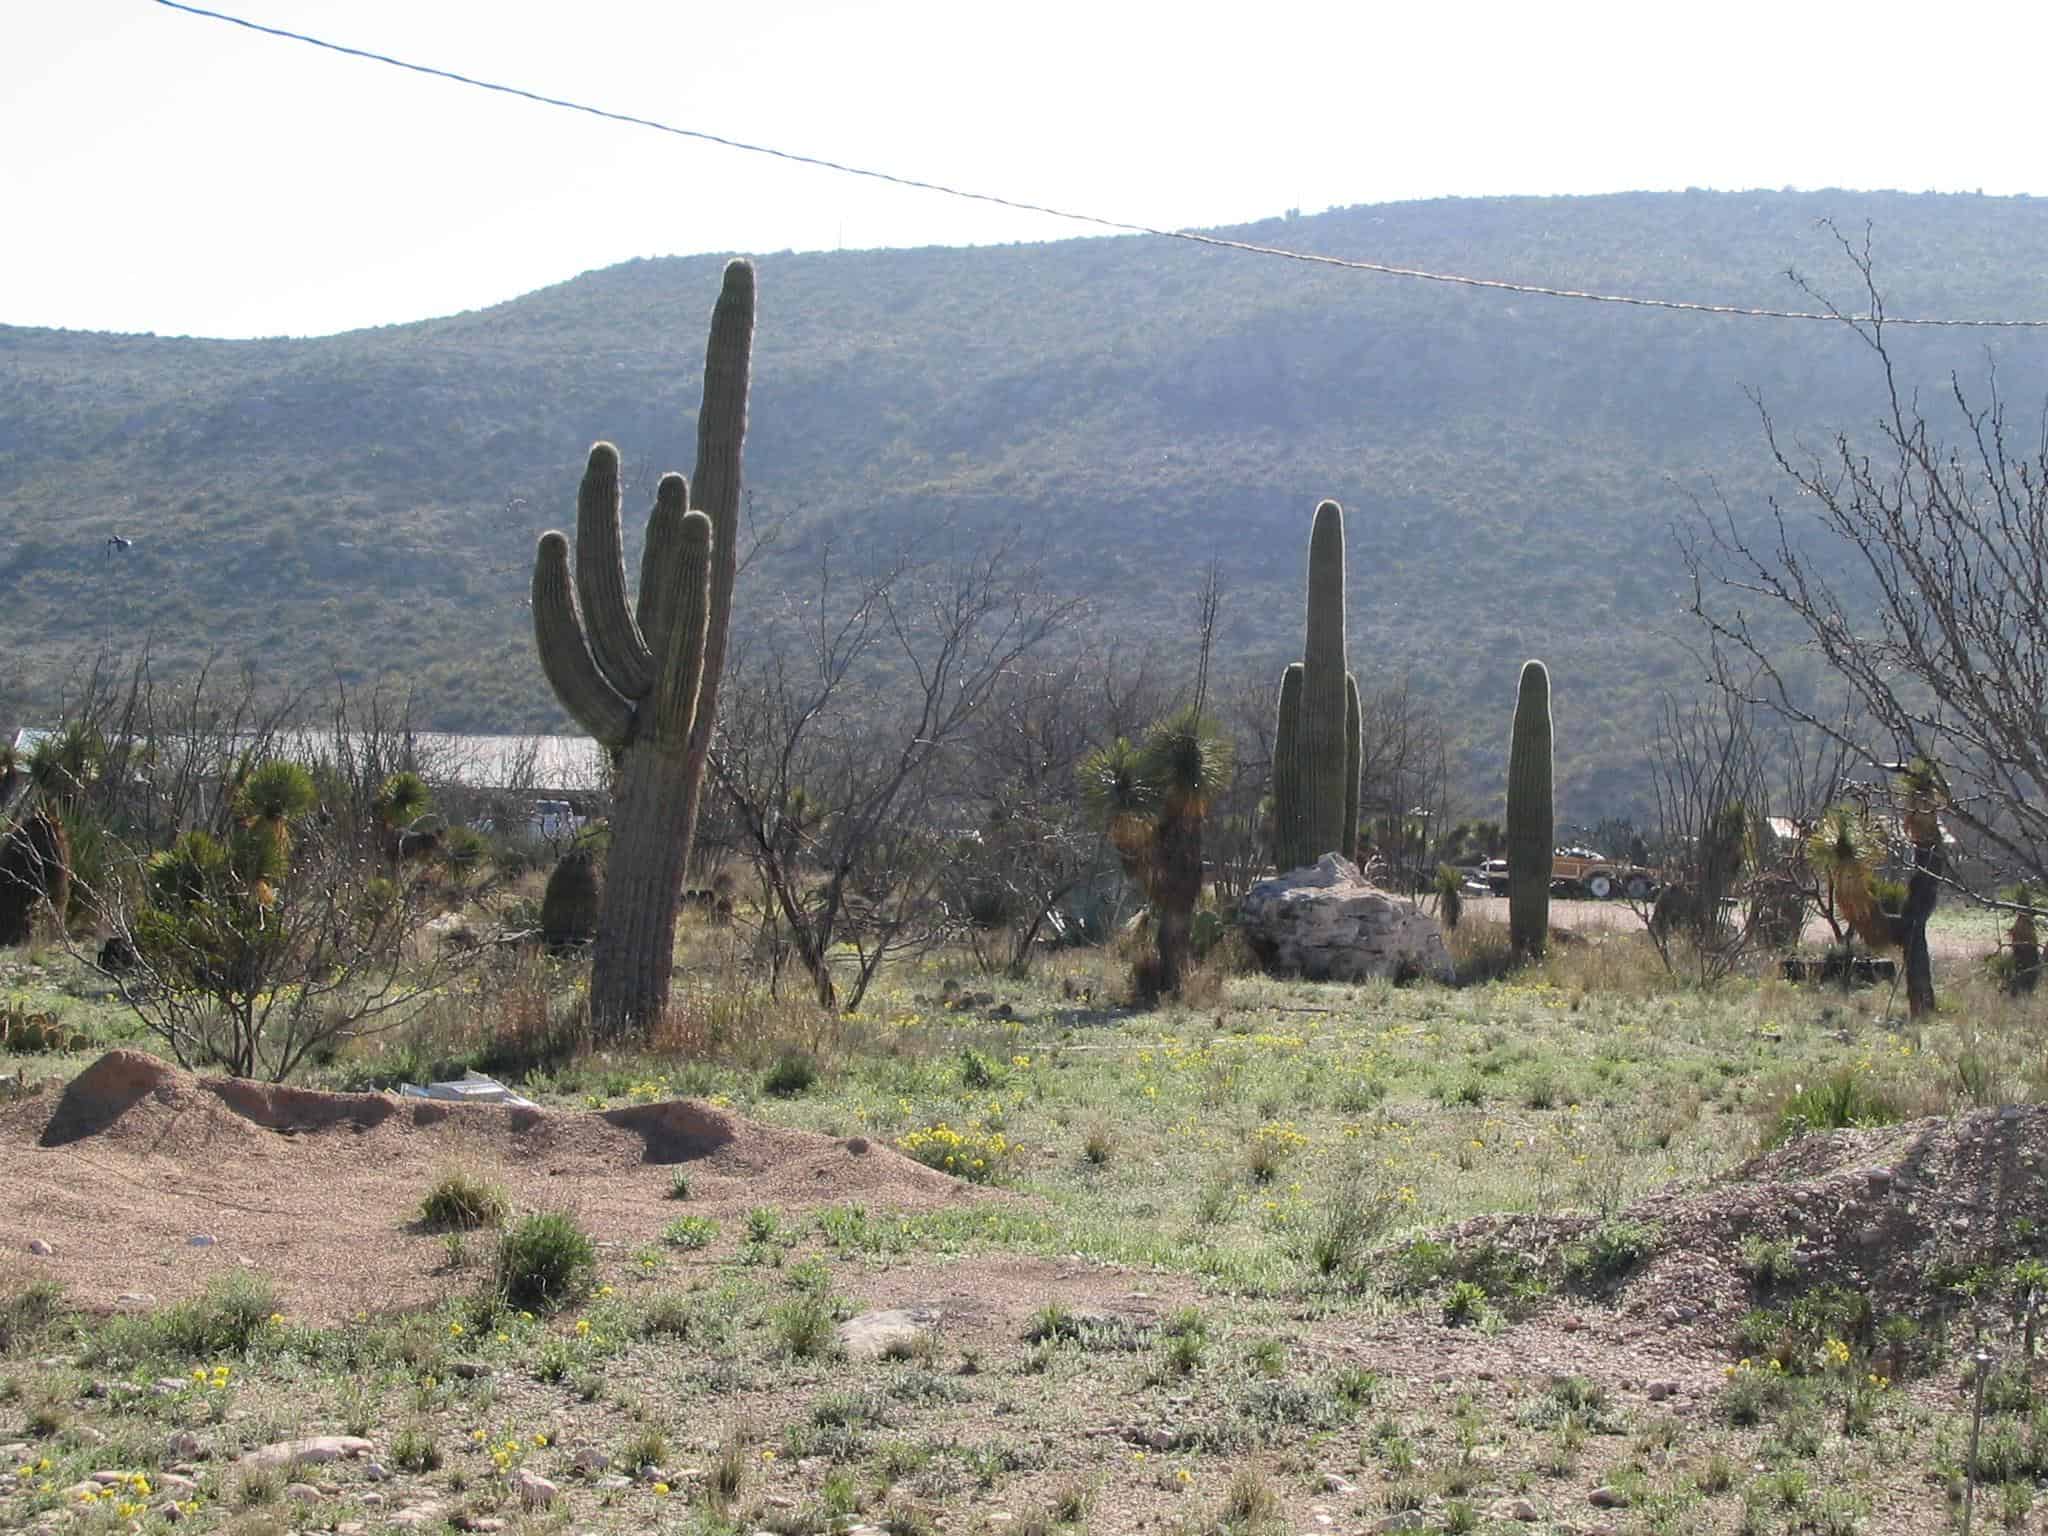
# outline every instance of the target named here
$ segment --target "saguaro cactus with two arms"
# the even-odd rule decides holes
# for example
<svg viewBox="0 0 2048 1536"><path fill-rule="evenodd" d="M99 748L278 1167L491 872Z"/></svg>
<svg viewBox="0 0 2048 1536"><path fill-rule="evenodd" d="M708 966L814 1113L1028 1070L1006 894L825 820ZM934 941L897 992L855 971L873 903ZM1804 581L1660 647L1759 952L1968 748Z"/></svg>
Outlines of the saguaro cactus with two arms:
<svg viewBox="0 0 2048 1536"><path fill-rule="evenodd" d="M1282 872L1311 864L1324 853L1334 851L1355 858L1359 821L1360 713L1356 681L1345 668L1345 558L1342 508L1328 499L1316 507L1309 546L1304 659L1286 668L1280 690L1273 774L1276 865Z"/></svg>

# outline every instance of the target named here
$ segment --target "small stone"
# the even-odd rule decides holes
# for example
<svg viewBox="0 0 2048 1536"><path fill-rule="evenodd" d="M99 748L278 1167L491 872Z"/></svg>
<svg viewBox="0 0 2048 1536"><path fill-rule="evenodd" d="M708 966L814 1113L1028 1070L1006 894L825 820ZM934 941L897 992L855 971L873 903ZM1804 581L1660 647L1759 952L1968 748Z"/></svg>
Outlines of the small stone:
<svg viewBox="0 0 2048 1536"><path fill-rule="evenodd" d="M367 1456L373 1447L368 1440L350 1436L318 1436L298 1440L274 1443L239 1457L239 1464L248 1467L286 1467L301 1463L315 1464Z"/></svg>
<svg viewBox="0 0 2048 1536"><path fill-rule="evenodd" d="M526 1468L520 1468L512 1480L513 1486L523 1503L529 1508L541 1508L552 1504L559 1497L559 1490L556 1484Z"/></svg>
<svg viewBox="0 0 2048 1536"><path fill-rule="evenodd" d="M207 1234L194 1234L187 1239L187 1247L204 1248L214 1246L218 1240L214 1236Z"/></svg>
<svg viewBox="0 0 2048 1536"><path fill-rule="evenodd" d="M1526 1498L1519 1497L1506 1500L1497 1506L1493 1513L1495 1519L1505 1519L1523 1522L1533 1522L1540 1518L1539 1511L1533 1502Z"/></svg>
<svg viewBox="0 0 2048 1536"><path fill-rule="evenodd" d="M1631 1503L1629 1496L1619 1490L1606 1486L1594 1488L1589 1496L1589 1501L1594 1507L1608 1509L1629 1508Z"/></svg>
<svg viewBox="0 0 2048 1536"><path fill-rule="evenodd" d="M34 1238L29 1241L27 1248L30 1254L41 1257L51 1257L55 1255L55 1249L49 1242L41 1238Z"/></svg>
<svg viewBox="0 0 2048 1536"><path fill-rule="evenodd" d="M288 1500L303 1504L318 1503L322 1496L319 1489L312 1485L300 1482L295 1482L287 1485L283 1491L283 1496Z"/></svg>

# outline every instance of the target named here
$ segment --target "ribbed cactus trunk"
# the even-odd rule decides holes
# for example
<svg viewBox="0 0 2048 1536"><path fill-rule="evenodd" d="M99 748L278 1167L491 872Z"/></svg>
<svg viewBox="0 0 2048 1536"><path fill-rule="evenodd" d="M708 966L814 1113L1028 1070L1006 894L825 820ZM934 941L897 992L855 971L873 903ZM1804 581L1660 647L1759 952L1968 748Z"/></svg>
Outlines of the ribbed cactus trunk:
<svg viewBox="0 0 2048 1536"><path fill-rule="evenodd" d="M1510 939L1516 953L1529 957L1541 956L1547 942L1550 886L1554 865L1553 734L1549 677L1543 663L1532 659L1522 668L1510 742L1505 835L1508 866Z"/></svg>
<svg viewBox="0 0 2048 1536"><path fill-rule="evenodd" d="M1334 501L1325 501L1316 508L1309 547L1304 658L1282 674L1274 765L1275 863L1282 872L1314 863L1324 853L1334 851L1355 858L1358 827L1359 711L1356 685L1345 667L1345 558L1342 508Z"/></svg>
<svg viewBox="0 0 2048 1536"><path fill-rule="evenodd" d="M592 948L590 1006L593 1029L603 1039L651 1029L667 1009L671 987L675 926L701 791L729 622L754 305L753 268L737 260L729 265L713 319L699 420L699 510L689 510L691 487L679 474L663 475L650 518L636 607L627 606L620 524L618 452L609 442L593 446L579 495L573 579L566 537L555 530L542 536L536 561L532 603L542 670L570 715L615 754L618 776L598 933Z"/></svg>

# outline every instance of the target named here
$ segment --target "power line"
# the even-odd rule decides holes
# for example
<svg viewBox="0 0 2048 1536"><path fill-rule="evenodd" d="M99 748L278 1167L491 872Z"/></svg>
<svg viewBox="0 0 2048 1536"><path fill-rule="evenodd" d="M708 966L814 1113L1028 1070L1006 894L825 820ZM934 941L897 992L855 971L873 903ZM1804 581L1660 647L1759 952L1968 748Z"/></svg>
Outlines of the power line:
<svg viewBox="0 0 2048 1536"><path fill-rule="evenodd" d="M1308 252L1185 230L1166 229L948 185L750 142L599 107L331 41L174 0L154 0L166 8L348 56L609 121L847 175L1122 232L1178 240L1215 248L1340 269L1525 295L1709 315L1801 321L1870 321L1874 316L1707 303L1647 296L1605 293L1457 274ZM1970 319L1884 316L1885 325L1996 329L2048 329L2048 319Z"/></svg>

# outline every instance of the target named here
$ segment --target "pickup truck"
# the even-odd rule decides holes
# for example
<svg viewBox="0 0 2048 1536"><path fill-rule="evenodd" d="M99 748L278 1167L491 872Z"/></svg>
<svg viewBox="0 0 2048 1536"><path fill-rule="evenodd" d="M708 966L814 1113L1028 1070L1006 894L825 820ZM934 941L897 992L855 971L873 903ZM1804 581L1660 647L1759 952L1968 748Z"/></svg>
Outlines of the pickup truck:
<svg viewBox="0 0 2048 1536"><path fill-rule="evenodd" d="M1602 901L1624 893L1634 899L1645 899L1655 891L1658 881L1651 870L1608 858L1594 850L1578 847L1554 849L1551 883L1553 890L1576 891ZM1506 859L1491 859L1482 864L1481 877L1495 894L1507 894L1508 871Z"/></svg>

